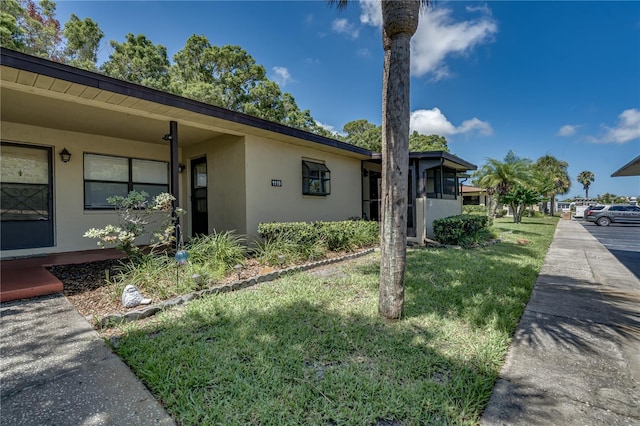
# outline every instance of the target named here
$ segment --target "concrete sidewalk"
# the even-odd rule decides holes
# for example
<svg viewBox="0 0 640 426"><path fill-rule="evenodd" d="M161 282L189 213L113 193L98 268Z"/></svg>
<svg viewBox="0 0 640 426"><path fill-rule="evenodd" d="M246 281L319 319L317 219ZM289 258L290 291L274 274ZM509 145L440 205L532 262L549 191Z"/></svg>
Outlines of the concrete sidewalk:
<svg viewBox="0 0 640 426"><path fill-rule="evenodd" d="M505 364L481 421L483 425L640 425L640 281L626 268L578 222L562 220L558 225L553 241L508 353Z"/></svg>
<svg viewBox="0 0 640 426"><path fill-rule="evenodd" d="M97 333L63 295L53 295L30 300L4 303L0 306L0 357L0 423L4 425L25 426L48 425L174 425L174 421L130 370L104 343Z"/></svg>

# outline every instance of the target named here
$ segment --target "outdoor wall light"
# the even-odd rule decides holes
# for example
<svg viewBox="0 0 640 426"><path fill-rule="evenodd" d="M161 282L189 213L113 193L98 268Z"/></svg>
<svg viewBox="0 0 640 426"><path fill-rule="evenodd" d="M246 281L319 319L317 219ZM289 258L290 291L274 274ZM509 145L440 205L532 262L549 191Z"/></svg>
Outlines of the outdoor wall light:
<svg viewBox="0 0 640 426"><path fill-rule="evenodd" d="M165 134L162 138L163 140L168 141L172 140L172 135L169 133Z"/></svg>
<svg viewBox="0 0 640 426"><path fill-rule="evenodd" d="M186 166L184 164L180 163L178 166L178 172L181 173L186 169Z"/></svg>
<svg viewBox="0 0 640 426"><path fill-rule="evenodd" d="M59 154L62 162L67 163L69 162L71 157L71 153L65 147Z"/></svg>

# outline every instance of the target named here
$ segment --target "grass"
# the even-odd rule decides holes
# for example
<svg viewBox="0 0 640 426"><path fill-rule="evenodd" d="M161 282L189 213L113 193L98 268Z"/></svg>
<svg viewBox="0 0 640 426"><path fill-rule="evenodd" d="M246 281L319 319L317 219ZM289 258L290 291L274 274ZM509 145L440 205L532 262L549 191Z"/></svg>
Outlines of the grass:
<svg viewBox="0 0 640 426"><path fill-rule="evenodd" d="M168 311L149 324L134 323L122 327L117 351L180 424L269 425L373 425L386 424L423 425L427 424L476 425L487 403L515 328L528 300L554 232L557 218L524 218L522 224L513 224L509 218L495 220L495 228L504 242L475 250L413 249L408 252L404 320L388 322L377 315L378 260L375 253L369 260L349 265L330 277L301 272L249 290L222 294L195 301L179 311Z"/></svg>

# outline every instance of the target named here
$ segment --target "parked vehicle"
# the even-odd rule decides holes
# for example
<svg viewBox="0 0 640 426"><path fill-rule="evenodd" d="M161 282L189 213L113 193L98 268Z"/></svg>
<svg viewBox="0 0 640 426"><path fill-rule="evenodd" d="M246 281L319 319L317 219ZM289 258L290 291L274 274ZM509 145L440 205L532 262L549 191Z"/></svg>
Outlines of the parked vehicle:
<svg viewBox="0 0 640 426"><path fill-rule="evenodd" d="M591 206L585 213L584 217L587 221L595 223L600 226L607 226L612 223L635 223L640 224L640 206L634 205L597 205L595 206Z"/></svg>

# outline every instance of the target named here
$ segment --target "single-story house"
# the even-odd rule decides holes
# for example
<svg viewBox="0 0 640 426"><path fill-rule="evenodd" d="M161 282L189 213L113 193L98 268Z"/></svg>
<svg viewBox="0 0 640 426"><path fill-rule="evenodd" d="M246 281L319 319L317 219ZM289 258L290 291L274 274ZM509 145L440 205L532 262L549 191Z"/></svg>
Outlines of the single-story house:
<svg viewBox="0 0 640 426"><path fill-rule="evenodd" d="M463 205L488 205L489 197L486 189L468 185L461 185L461 191L463 198Z"/></svg>
<svg viewBox="0 0 640 426"><path fill-rule="evenodd" d="M116 214L105 200L111 195L125 195L132 190L142 190L152 195L170 191L187 213L181 220L181 227L186 237L213 231L232 231L256 239L258 223L276 221L324 221L343 220L354 217L379 218L380 155L357 146L135 84L3 48L0 52L0 139L0 214L1 258L95 249L97 241L83 237L84 231L118 222ZM477 166L445 152L411 153L410 166L409 236L420 243L429 232L433 219L462 213L462 202L458 182L458 175Z"/></svg>

